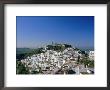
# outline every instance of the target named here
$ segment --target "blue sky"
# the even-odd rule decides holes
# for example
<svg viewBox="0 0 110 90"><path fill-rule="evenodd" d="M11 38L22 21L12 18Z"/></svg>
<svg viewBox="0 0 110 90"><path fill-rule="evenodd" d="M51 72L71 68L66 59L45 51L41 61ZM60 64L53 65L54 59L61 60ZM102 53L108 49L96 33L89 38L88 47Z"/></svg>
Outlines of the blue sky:
<svg viewBox="0 0 110 90"><path fill-rule="evenodd" d="M84 48L94 47L94 16L18 16L16 17L17 41L17 47L24 47L33 48L43 46L49 44L51 44L52 41L56 43L67 43L77 47L86 47Z"/></svg>

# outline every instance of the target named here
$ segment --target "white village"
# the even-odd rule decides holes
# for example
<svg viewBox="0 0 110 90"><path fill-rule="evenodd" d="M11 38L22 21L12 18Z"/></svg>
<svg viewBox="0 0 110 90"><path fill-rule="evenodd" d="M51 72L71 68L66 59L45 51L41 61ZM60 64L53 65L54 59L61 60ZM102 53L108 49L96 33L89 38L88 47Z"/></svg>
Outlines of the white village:
<svg viewBox="0 0 110 90"><path fill-rule="evenodd" d="M23 59L18 62L17 67L19 67L19 64L25 65L24 66L27 70L28 68L28 74L41 74L39 75L44 74L72 74L76 75L87 74L94 74L94 51L81 51L81 50L71 46L67 46L66 44L53 44L51 45L50 46L56 47L58 47L56 48L61 47L60 49L56 49L50 48L49 49L49 45L42 48L42 50L43 52L36 54L34 54ZM18 74L22 74L23 73L19 73L19 68L17 71Z"/></svg>

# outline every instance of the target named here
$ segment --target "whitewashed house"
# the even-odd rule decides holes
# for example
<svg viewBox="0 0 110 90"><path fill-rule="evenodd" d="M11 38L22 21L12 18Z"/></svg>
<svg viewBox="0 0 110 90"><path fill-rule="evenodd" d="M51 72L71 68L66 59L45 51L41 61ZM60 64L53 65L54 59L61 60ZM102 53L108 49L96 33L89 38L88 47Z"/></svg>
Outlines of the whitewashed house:
<svg viewBox="0 0 110 90"><path fill-rule="evenodd" d="M89 51L89 56L90 60L94 60L94 51Z"/></svg>

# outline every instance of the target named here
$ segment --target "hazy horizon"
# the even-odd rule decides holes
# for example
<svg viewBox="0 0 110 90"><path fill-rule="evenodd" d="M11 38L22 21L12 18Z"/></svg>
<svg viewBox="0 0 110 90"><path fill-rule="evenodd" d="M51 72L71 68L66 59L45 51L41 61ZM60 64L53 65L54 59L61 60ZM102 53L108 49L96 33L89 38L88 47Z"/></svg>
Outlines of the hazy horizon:
<svg viewBox="0 0 110 90"><path fill-rule="evenodd" d="M81 47L73 46L72 44L72 47L78 48L84 50L94 50L94 47ZM15 47L18 48L24 48L35 49L47 46L45 45L41 46L35 47ZM48 43L50 44L46 44L48 45L52 45L52 43ZM67 44L65 43L60 43L63 44ZM58 44L60 44L59 42ZM69 45L71 45L70 43Z"/></svg>
<svg viewBox="0 0 110 90"><path fill-rule="evenodd" d="M94 48L94 16L18 16L16 17L17 41L17 48L34 48L41 47L46 45L51 44L51 42L59 43L63 43L72 44L70 45L80 48L78 47L87 48Z"/></svg>

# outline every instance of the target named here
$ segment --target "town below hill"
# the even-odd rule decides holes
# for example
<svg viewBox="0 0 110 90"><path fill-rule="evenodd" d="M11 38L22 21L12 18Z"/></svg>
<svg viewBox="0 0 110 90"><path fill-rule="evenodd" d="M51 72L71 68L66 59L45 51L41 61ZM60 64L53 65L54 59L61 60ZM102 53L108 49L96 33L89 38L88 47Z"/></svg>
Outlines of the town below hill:
<svg viewBox="0 0 110 90"><path fill-rule="evenodd" d="M16 53L16 74L78 74L76 75L85 74L93 74L94 72L94 51L87 51L81 50L75 47L72 47L72 45L66 44L50 44L52 45L47 45L44 47L39 48L35 49L25 48L17 48Z"/></svg>

